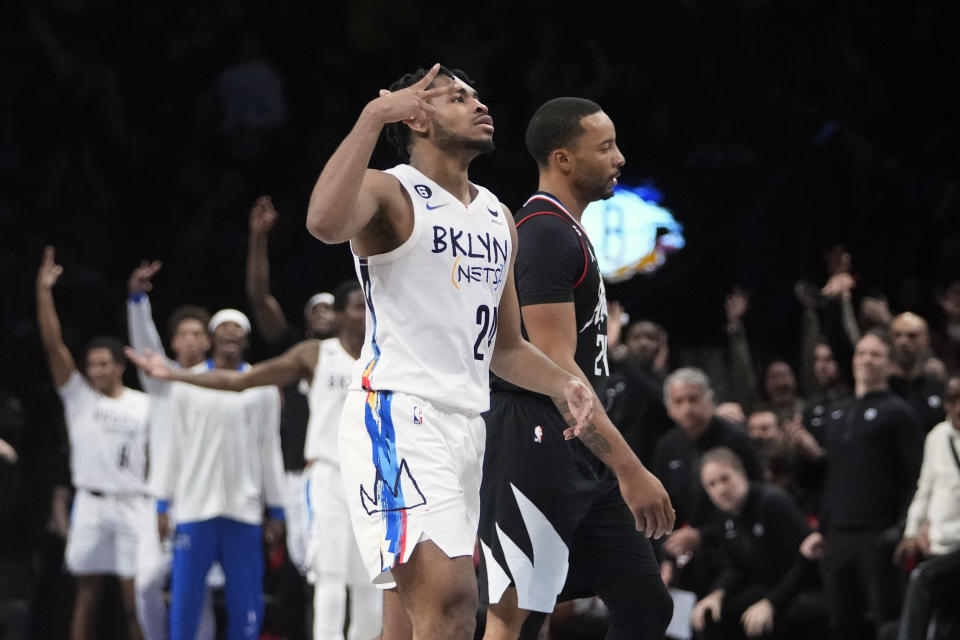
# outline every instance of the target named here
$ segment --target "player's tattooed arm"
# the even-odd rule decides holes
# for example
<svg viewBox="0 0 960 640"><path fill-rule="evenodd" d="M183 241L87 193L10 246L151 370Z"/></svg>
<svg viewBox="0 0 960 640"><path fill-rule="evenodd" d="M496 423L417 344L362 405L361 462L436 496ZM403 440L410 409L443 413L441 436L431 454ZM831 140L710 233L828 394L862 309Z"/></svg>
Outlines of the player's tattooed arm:
<svg viewBox="0 0 960 640"><path fill-rule="evenodd" d="M602 460L609 456L612 450L611 445L599 430L592 420L579 430L577 436L588 448L592 453ZM569 428L563 433L567 434L568 439L574 437L571 430L576 427L577 421L565 399L553 398L553 402L561 414Z"/></svg>

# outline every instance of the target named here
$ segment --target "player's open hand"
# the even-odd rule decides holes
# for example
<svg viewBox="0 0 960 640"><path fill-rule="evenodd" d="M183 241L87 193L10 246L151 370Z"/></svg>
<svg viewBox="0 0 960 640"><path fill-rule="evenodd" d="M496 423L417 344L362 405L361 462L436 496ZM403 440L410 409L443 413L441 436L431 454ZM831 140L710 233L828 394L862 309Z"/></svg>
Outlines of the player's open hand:
<svg viewBox="0 0 960 640"><path fill-rule="evenodd" d="M164 355L153 351L149 349L144 349L143 355L139 353L130 346L125 346L124 351L127 358L136 366L145 372L148 376L159 379L168 380L172 379L172 370Z"/></svg>
<svg viewBox="0 0 960 640"><path fill-rule="evenodd" d="M397 122L404 122L411 125L424 125L431 120L436 109L429 101L434 98L455 94L461 88L454 82L444 83L438 86L430 87L439 72L440 64L435 64L422 79L409 86L394 92L381 88L378 98L370 103L370 108L375 108L384 123Z"/></svg>
<svg viewBox="0 0 960 640"><path fill-rule="evenodd" d="M578 378L572 378L565 384L564 395L567 405L567 409L576 423L564 430L563 435L568 440L578 437L591 422L593 418L595 407L595 395L592 390Z"/></svg>
<svg viewBox="0 0 960 640"><path fill-rule="evenodd" d="M646 536L658 539L672 531L675 523L675 513L668 494L659 479L638 463L631 473L618 476L621 493L626 503L635 517L636 528Z"/></svg>
<svg viewBox="0 0 960 640"><path fill-rule="evenodd" d="M55 249L51 246L47 246L44 250L42 260L38 271L37 280L37 287L45 289L52 288L62 273L63 267L55 263Z"/></svg>

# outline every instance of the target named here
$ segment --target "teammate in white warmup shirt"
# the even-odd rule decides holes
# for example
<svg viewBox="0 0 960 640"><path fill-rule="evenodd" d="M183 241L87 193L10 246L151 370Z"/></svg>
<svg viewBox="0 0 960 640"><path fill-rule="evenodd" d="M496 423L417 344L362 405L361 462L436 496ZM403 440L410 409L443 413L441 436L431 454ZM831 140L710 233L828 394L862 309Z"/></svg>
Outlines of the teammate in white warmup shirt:
<svg viewBox="0 0 960 640"><path fill-rule="evenodd" d="M275 386L255 387L239 394L174 383L170 392L169 413L169 444L166 461L157 468L158 513L165 514L172 505L177 515L171 585L170 640L194 640L206 588L205 579L214 560L223 568L228 619L227 638L231 640L258 638L262 622L264 605L262 593L264 567L262 535L269 545L283 543L282 502L283 471L279 442L280 395ZM213 357L191 370L248 370L243 358L250 326L245 314L231 308L216 312L207 327L213 336ZM261 532L265 507L269 516Z"/></svg>
<svg viewBox="0 0 960 640"><path fill-rule="evenodd" d="M133 580L139 524L147 514L149 505L145 480L149 402L147 394L123 386L122 378L125 366L121 342L113 338L94 338L84 351L84 376L79 372L69 350L63 342L60 323L54 304L52 289L64 269L55 262L54 247L46 247L36 280L37 311L40 336L53 380L63 403L70 447L72 482L76 490L65 555L67 569L76 577L76 590L71 627L71 640L94 639L94 622L106 575L120 576L123 608L130 638L139 639L141 635L135 612Z"/></svg>
<svg viewBox="0 0 960 640"><path fill-rule="evenodd" d="M174 516L171 509L166 515L167 521L160 523L163 518L151 508L142 522L138 538L135 581L137 614L145 640L168 640L169 617L164 592L169 581L173 559L170 523ZM148 349L163 354L163 344L154 322L148 292L152 290L152 279L161 267L161 263L144 261L132 272L128 281L127 318L130 345L140 351ZM170 347L175 357L170 366L190 368L204 362L211 345L207 327L210 317L203 307L185 305L174 310L168 321ZM150 396L150 425L148 439L148 486L156 499L156 470L165 461L169 427L167 403L171 385L138 372L142 389ZM207 591L196 640L213 640L216 631L211 592ZM209 586L223 586L222 572L216 565L207 580Z"/></svg>

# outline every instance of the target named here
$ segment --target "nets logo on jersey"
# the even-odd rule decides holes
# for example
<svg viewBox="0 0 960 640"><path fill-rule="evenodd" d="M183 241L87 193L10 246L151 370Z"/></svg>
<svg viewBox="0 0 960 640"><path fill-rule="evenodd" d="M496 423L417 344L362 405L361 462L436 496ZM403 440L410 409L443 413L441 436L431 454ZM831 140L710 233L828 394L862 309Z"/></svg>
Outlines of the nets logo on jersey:
<svg viewBox="0 0 960 640"><path fill-rule="evenodd" d="M432 195L432 191L429 186L422 184L413 185L415 190L423 199L429 199Z"/></svg>
<svg viewBox="0 0 960 640"><path fill-rule="evenodd" d="M506 275L506 267L509 256L509 240L489 233L474 233L451 226L434 225L432 253L449 255L454 258L451 273L451 280L455 288L459 290L464 284L482 284L494 291L498 290Z"/></svg>

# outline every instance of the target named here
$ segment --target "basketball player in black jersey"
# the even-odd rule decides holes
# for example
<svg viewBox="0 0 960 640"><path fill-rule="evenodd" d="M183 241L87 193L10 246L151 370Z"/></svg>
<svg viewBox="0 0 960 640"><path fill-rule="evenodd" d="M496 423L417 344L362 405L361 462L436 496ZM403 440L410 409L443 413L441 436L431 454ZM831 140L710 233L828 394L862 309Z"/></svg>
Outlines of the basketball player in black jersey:
<svg viewBox="0 0 960 640"><path fill-rule="evenodd" d="M494 378L490 411L485 415L487 442L481 491L481 597L488 602L485 640L536 637L536 630L559 599L599 594L611 614L607 638L662 638L673 608L647 536L659 537L673 529L674 512L662 483L646 470L603 412L595 412L591 432L577 440L563 439L564 419L552 400ZM591 243L579 221L588 202L610 197L624 159L616 144L614 124L595 102L579 98L557 98L542 105L527 125L526 143L539 168L539 189L515 215L518 237L515 276L525 335L559 365L596 387L607 375L607 310L603 282Z"/></svg>

